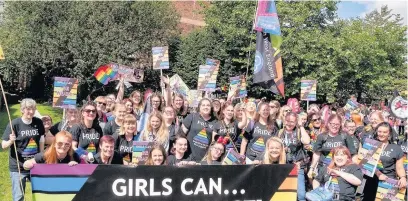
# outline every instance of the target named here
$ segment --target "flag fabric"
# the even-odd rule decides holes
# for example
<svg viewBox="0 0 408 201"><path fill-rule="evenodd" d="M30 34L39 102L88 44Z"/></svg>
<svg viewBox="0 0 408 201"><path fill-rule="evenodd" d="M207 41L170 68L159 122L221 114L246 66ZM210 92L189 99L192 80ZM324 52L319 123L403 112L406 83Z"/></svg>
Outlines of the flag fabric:
<svg viewBox="0 0 408 201"><path fill-rule="evenodd" d="M33 200L48 201L52 201L56 200L63 201L68 201L73 199L87 180L89 176L93 173L97 166L98 165L84 164L79 164L70 168L67 164L62 165L60 164L36 164L33 169L30 170L31 178Z"/></svg>
<svg viewBox="0 0 408 201"><path fill-rule="evenodd" d="M280 51L280 45L282 44L282 40L279 22L276 9L275 2L273 1L269 1L259 0L255 21L255 25L254 29L257 31L255 60L254 71L254 83L257 83L263 87L267 88L276 94L278 94L284 97L284 90L283 73L281 56Z"/></svg>
<svg viewBox="0 0 408 201"><path fill-rule="evenodd" d="M109 81L114 80L117 74L117 72L113 70L112 65L113 64L107 64L100 66L94 74L95 78L100 82L105 85L108 84Z"/></svg>

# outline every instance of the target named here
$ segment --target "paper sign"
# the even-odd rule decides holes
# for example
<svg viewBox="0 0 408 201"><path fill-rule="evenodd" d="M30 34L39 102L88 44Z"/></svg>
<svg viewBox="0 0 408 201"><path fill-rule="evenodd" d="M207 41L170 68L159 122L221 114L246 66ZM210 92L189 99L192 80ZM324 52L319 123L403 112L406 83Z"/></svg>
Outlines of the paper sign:
<svg viewBox="0 0 408 201"><path fill-rule="evenodd" d="M176 74L172 76L169 81L170 82L170 86L173 91L177 93L182 95L183 97L187 97L190 90L188 87L181 78L178 74Z"/></svg>
<svg viewBox="0 0 408 201"><path fill-rule="evenodd" d="M169 69L169 64L168 47L166 46L162 47L154 47L152 48L153 60L153 69L157 70L158 69Z"/></svg>
<svg viewBox="0 0 408 201"><path fill-rule="evenodd" d="M134 140L133 145L132 163L140 165L144 165L145 164L147 159L148 159L148 154L150 150L154 145L155 144L154 142L140 141L135 141Z"/></svg>
<svg viewBox="0 0 408 201"><path fill-rule="evenodd" d="M315 80L302 80L301 83L301 100L312 101L316 101L316 95L317 81Z"/></svg>
<svg viewBox="0 0 408 201"><path fill-rule="evenodd" d="M78 84L78 80L74 78L55 77L54 80L54 84L53 103L53 107L66 108L76 108L77 92Z"/></svg>
<svg viewBox="0 0 408 201"><path fill-rule="evenodd" d="M358 163L361 167L363 174L364 174L372 178L375 172L383 149L384 144L378 141L371 139L367 138L358 153L358 157L357 159Z"/></svg>
<svg viewBox="0 0 408 201"><path fill-rule="evenodd" d="M216 87L216 83L217 77L219 70L220 61L219 60L209 59L207 57L206 61L206 65L200 65L199 68L199 72L198 85L197 89L203 91L215 91Z"/></svg>

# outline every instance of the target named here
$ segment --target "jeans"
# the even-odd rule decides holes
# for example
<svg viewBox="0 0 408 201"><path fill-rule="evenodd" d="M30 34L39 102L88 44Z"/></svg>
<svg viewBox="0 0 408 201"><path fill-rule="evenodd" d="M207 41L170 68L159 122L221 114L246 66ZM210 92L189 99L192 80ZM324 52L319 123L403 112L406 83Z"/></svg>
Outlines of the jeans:
<svg viewBox="0 0 408 201"><path fill-rule="evenodd" d="M18 172L10 172L10 176L12 185L12 193L13 201L23 201L26 184L26 181L29 179L30 175L29 173L21 173L21 179L23 187L23 191L20 186L20 177Z"/></svg>
<svg viewBox="0 0 408 201"><path fill-rule="evenodd" d="M305 172L304 168L300 168L298 171L297 195L298 201L306 201L305 195L306 193L305 176Z"/></svg>

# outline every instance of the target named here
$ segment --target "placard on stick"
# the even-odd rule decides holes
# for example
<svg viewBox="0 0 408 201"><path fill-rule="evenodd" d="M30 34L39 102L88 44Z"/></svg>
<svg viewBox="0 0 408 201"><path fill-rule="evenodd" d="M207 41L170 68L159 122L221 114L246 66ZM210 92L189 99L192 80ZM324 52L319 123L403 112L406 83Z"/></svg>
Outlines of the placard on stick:
<svg viewBox="0 0 408 201"><path fill-rule="evenodd" d="M77 92L78 84L78 80L74 78L56 77L54 79L54 84L53 103L53 107L66 108L76 108Z"/></svg>
<svg viewBox="0 0 408 201"><path fill-rule="evenodd" d="M153 62L153 68L154 70L161 69L169 69L169 64L168 47L166 46L162 47L154 47L152 48Z"/></svg>
<svg viewBox="0 0 408 201"><path fill-rule="evenodd" d="M317 81L315 80L301 80L301 100L312 101L316 101L316 95Z"/></svg>

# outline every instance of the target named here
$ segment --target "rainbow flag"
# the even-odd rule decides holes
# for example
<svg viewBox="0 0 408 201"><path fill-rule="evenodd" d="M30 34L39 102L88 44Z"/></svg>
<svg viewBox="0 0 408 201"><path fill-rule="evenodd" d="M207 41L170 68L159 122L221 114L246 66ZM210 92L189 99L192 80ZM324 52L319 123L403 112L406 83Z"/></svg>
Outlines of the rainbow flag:
<svg viewBox="0 0 408 201"><path fill-rule="evenodd" d="M333 150L331 150L329 154L324 158L323 163L323 164L327 166L328 165L331 163L333 155Z"/></svg>
<svg viewBox="0 0 408 201"><path fill-rule="evenodd" d="M98 165L83 164L79 164L70 168L67 164L36 164L30 173L31 177L32 191L33 201L71 201L80 190L87 180L89 176L93 173L97 166Z"/></svg>
<svg viewBox="0 0 408 201"><path fill-rule="evenodd" d="M113 64L107 64L100 66L94 74L95 78L100 82L105 85L109 83L108 82L115 79L117 74L117 72L113 70L112 65Z"/></svg>
<svg viewBox="0 0 408 201"><path fill-rule="evenodd" d="M241 165L245 164L246 157L244 156L242 156L233 149L229 149L228 153L227 154L224 158L222 162L222 165Z"/></svg>

